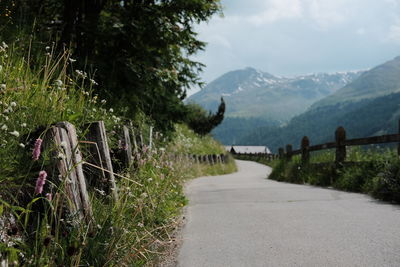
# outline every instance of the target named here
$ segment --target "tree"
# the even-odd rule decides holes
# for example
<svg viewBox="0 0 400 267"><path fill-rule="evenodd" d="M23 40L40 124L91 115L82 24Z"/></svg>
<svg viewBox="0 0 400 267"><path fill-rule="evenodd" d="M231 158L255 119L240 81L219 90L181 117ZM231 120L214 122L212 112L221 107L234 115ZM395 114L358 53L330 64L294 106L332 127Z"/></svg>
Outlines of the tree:
<svg viewBox="0 0 400 267"><path fill-rule="evenodd" d="M225 107L225 103L222 97L221 102L216 113L212 114L211 112L207 113L202 107L195 103L191 103L187 105L188 109L187 123L191 129L192 129L197 133L201 135L205 135L209 133L217 126L223 121L224 117Z"/></svg>
<svg viewBox="0 0 400 267"><path fill-rule="evenodd" d="M207 20L214 14L220 11L219 0L125 0L121 1L103 0L4 0L14 4L15 14L13 23L8 25L24 25L28 28L36 24L36 36L43 41L49 40L49 36L58 43L58 49L62 50L66 46L72 49L78 59L79 68L96 73L96 78L100 85L97 91L104 96L111 97L113 104L126 105L132 114L140 109L153 120L161 131L173 129L173 122L184 121L187 111L182 101L186 96L186 90L195 85L202 85L197 73L202 70L203 64L191 60L191 56L204 49L205 43L198 40L193 25Z"/></svg>

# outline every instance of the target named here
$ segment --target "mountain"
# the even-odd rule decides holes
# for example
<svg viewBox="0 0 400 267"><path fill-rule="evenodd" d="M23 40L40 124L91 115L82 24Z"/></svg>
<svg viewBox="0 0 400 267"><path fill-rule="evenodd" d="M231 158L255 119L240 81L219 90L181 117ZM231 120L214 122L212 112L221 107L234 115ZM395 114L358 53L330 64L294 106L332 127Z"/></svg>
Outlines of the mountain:
<svg viewBox="0 0 400 267"><path fill-rule="evenodd" d="M331 95L313 104L311 108L315 108L325 106L334 105L338 103L355 102L363 99L374 98L400 91L400 57L396 57L396 58L361 74L359 78L348 84Z"/></svg>
<svg viewBox="0 0 400 267"><path fill-rule="evenodd" d="M207 110L215 110L220 102L220 97L223 96L227 106L226 113L226 117L251 118L258 118L273 121L279 121L283 122L287 121L294 116L303 112L315 102L333 93L358 77L363 73L359 71L327 74L323 73L306 75L289 78L276 76L250 68L228 72L210 83L201 91L189 97L188 102L192 101L199 104Z"/></svg>
<svg viewBox="0 0 400 267"><path fill-rule="evenodd" d="M300 139L304 136L308 136L312 144L321 143L334 140L334 131L338 126L342 126L346 129L348 138L358 138L389 133L394 133L398 131L398 120L400 116L400 56L362 74L356 79L331 95L315 103L305 112L291 119L289 123L282 127L272 127L268 126L260 128L250 132L238 141L241 144L245 144L249 145L260 144L266 145L275 151L280 147L290 144L299 147Z"/></svg>

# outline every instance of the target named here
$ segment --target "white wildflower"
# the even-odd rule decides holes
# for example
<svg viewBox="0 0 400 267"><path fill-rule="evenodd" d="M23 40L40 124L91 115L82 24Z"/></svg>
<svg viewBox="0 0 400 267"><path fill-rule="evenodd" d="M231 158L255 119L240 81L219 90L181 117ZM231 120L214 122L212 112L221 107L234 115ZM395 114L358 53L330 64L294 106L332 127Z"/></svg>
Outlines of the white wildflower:
<svg viewBox="0 0 400 267"><path fill-rule="evenodd" d="M63 83L62 81L58 79L59 80L55 80L54 82L55 86L60 87L64 84Z"/></svg>
<svg viewBox="0 0 400 267"><path fill-rule="evenodd" d="M15 102L11 102L10 105L12 107L16 107L17 105L17 103Z"/></svg>
<svg viewBox="0 0 400 267"><path fill-rule="evenodd" d="M72 63L77 61L76 60L72 58L67 59Z"/></svg>
<svg viewBox="0 0 400 267"><path fill-rule="evenodd" d="M111 108L110 107L109 112L113 113L111 112L113 112L115 111Z"/></svg>
<svg viewBox="0 0 400 267"><path fill-rule="evenodd" d="M14 135L12 136L19 137L20 136L19 132L14 130L13 132L9 132L9 134Z"/></svg>
<svg viewBox="0 0 400 267"><path fill-rule="evenodd" d="M24 128L28 126L27 125L26 123L22 123L21 126L22 127Z"/></svg>
<svg viewBox="0 0 400 267"><path fill-rule="evenodd" d="M101 99L101 104L105 104L107 102L104 98L102 101Z"/></svg>
<svg viewBox="0 0 400 267"><path fill-rule="evenodd" d="M22 148L25 148L25 144L21 143L18 145Z"/></svg>
<svg viewBox="0 0 400 267"><path fill-rule="evenodd" d="M46 51L50 50L50 46L46 46L45 49Z"/></svg>
<svg viewBox="0 0 400 267"><path fill-rule="evenodd" d="M6 84L0 84L0 88L1 90L5 90L6 88Z"/></svg>
<svg viewBox="0 0 400 267"><path fill-rule="evenodd" d="M58 153L57 158L58 160L62 160L65 159L65 155L62 153Z"/></svg>
<svg viewBox="0 0 400 267"><path fill-rule="evenodd" d="M140 196L141 198L145 198L149 195L145 192L141 194Z"/></svg>
<svg viewBox="0 0 400 267"><path fill-rule="evenodd" d="M91 79L90 80L91 84L95 85L99 85L98 84L95 80Z"/></svg>
<svg viewBox="0 0 400 267"><path fill-rule="evenodd" d="M5 49L9 48L8 47L8 46L4 41L2 43L2 47Z"/></svg>
<svg viewBox="0 0 400 267"><path fill-rule="evenodd" d="M1 130L7 131L6 130L8 129L7 125L3 124L1 128Z"/></svg>

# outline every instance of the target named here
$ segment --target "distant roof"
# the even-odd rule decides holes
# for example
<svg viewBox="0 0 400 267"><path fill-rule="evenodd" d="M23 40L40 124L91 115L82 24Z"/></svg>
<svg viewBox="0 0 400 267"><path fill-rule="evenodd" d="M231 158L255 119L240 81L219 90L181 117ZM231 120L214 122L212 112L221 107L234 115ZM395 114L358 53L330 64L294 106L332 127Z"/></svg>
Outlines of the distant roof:
<svg viewBox="0 0 400 267"><path fill-rule="evenodd" d="M228 151L232 151L232 152L242 154L256 154L258 153L271 154L271 152L269 148L265 146L225 146L225 149ZM233 151L231 150L233 149Z"/></svg>

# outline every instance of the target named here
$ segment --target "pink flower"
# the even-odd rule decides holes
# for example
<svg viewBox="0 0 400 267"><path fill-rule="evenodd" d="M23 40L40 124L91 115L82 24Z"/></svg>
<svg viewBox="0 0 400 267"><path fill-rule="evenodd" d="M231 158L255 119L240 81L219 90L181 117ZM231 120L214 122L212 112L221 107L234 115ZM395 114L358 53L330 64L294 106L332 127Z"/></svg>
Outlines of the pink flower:
<svg viewBox="0 0 400 267"><path fill-rule="evenodd" d="M32 155L33 160L35 160L35 161L39 159L41 152L41 145L43 140L39 138L37 139L36 139L33 152Z"/></svg>
<svg viewBox="0 0 400 267"><path fill-rule="evenodd" d="M43 190L43 187L45 183L47 176L47 175L46 171L40 171L39 174L39 176L36 182L35 193L36 194L41 194Z"/></svg>
<svg viewBox="0 0 400 267"><path fill-rule="evenodd" d="M46 193L46 198L50 201L52 201L52 194L50 193Z"/></svg>

